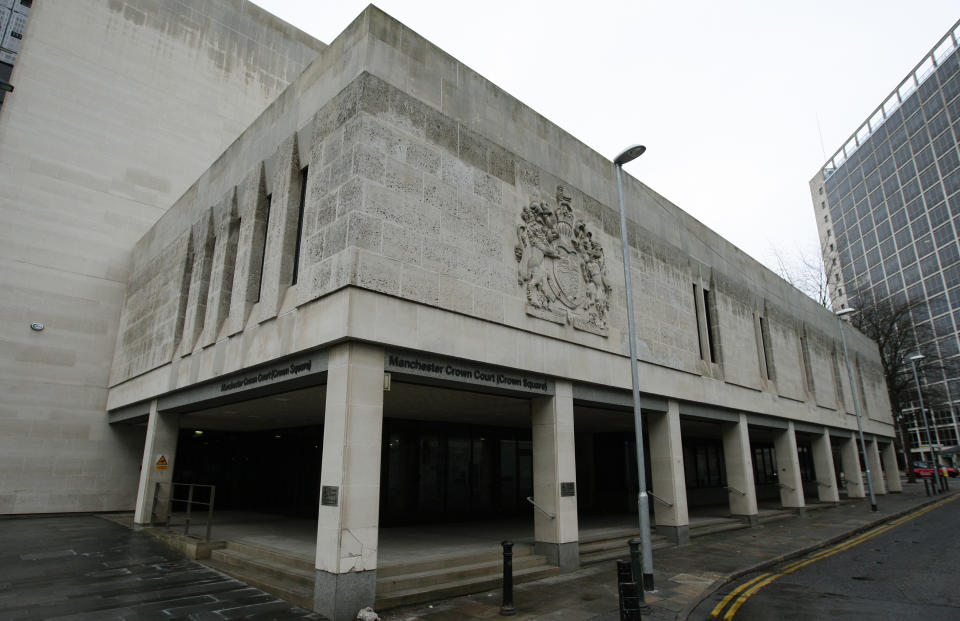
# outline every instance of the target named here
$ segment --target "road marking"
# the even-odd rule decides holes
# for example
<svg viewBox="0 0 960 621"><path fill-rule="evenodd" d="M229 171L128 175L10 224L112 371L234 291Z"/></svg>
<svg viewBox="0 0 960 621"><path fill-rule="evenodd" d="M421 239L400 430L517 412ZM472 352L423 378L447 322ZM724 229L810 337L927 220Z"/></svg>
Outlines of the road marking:
<svg viewBox="0 0 960 621"><path fill-rule="evenodd" d="M724 597L710 613L710 619L723 619L723 621L731 621L742 605L759 590L777 579L815 562L851 548L944 505L960 498L960 496L951 496L869 530L858 535L842 541L799 560L792 561L780 566L777 570L771 573L764 573L740 585Z"/></svg>

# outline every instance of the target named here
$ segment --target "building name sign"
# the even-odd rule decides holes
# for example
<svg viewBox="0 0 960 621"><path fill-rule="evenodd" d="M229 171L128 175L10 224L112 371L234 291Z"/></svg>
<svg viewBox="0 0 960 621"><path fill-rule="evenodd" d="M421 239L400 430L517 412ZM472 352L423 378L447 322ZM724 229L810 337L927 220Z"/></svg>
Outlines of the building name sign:
<svg viewBox="0 0 960 621"><path fill-rule="evenodd" d="M546 395L553 394L554 390L553 381L540 376L533 376L441 358L426 357L414 354L386 352L385 370L389 372L405 373L420 376L509 390Z"/></svg>
<svg viewBox="0 0 960 621"><path fill-rule="evenodd" d="M229 396L239 395L246 391L263 388L270 385L301 379L327 371L328 363L328 355L326 351L320 351L296 357L255 368L240 371L225 377L188 388L184 390L162 397L158 401L158 407L160 411L174 410Z"/></svg>
<svg viewBox="0 0 960 621"><path fill-rule="evenodd" d="M220 393L227 393L242 389L254 387L258 385L271 383L281 380L292 379L301 374L314 372L314 360L292 362L284 365L265 369L239 377L233 378L220 384Z"/></svg>

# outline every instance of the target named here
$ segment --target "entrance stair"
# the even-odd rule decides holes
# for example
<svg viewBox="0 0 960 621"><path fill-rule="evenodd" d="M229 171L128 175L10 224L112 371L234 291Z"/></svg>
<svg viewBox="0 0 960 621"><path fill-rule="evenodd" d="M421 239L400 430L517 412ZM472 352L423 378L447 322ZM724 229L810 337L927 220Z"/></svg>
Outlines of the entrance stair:
<svg viewBox="0 0 960 621"><path fill-rule="evenodd" d="M637 528L631 530L620 530L616 532L607 532L590 536L581 536L579 547L579 558L581 566L619 559L629 559L628 540L635 538L640 539L641 533ZM654 550L668 547L672 545L665 537L651 534L651 545Z"/></svg>
<svg viewBox="0 0 960 621"><path fill-rule="evenodd" d="M213 550L209 559L200 561L211 567L255 587L309 610L313 609L314 584L315 572L313 559L235 541L228 541L225 548Z"/></svg>
<svg viewBox="0 0 960 621"><path fill-rule="evenodd" d="M378 611L408 605L427 602L453 596L480 592L502 587L503 564L502 553L499 549L466 555L448 556L407 563L393 564L379 567L377 571L377 590L375 607ZM545 556L534 554L532 546L516 544L513 549L513 579L515 584L536 580L565 571L549 564Z"/></svg>

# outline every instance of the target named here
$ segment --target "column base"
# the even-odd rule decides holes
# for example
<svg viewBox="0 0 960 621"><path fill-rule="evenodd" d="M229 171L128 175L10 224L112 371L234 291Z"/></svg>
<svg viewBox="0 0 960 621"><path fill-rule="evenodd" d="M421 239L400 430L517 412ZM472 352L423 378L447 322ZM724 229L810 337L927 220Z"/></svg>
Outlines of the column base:
<svg viewBox="0 0 960 621"><path fill-rule="evenodd" d="M744 523L750 526L756 526L759 522L759 518L758 514L742 515L737 515L735 514L731 516L737 518Z"/></svg>
<svg viewBox="0 0 960 621"><path fill-rule="evenodd" d="M682 545L690 542L689 525L676 526L664 525L656 525L656 533L665 536L668 541L675 544Z"/></svg>
<svg viewBox="0 0 960 621"><path fill-rule="evenodd" d="M536 541L534 553L546 556L549 563L556 566L566 569L575 569L579 567L579 542L570 542L561 544Z"/></svg>
<svg viewBox="0 0 960 621"><path fill-rule="evenodd" d="M795 515L801 517L805 517L807 513L807 509L804 505L803 507L784 507L784 509L788 509Z"/></svg>
<svg viewBox="0 0 960 621"><path fill-rule="evenodd" d="M362 608L374 605L376 588L376 570L371 570L341 574L335 574L317 569L315 578L313 610L323 615L331 621L355 621L357 613Z"/></svg>

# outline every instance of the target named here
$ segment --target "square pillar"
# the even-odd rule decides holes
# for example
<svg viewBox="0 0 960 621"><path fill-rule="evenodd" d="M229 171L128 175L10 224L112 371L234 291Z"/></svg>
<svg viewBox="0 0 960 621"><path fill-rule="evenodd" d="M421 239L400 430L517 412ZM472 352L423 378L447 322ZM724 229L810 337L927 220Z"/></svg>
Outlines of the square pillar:
<svg viewBox="0 0 960 621"><path fill-rule="evenodd" d="M886 495L887 489L876 438L875 437L865 441L867 454L866 458L874 488L875 495Z"/></svg>
<svg viewBox="0 0 960 621"><path fill-rule="evenodd" d="M135 510L134 523L141 525L151 524L152 517L159 523L168 522L174 464L180 427L178 414L163 414L158 412L157 400L152 400L150 407ZM155 494L157 503L154 508Z"/></svg>
<svg viewBox="0 0 960 621"><path fill-rule="evenodd" d="M824 429L822 434L812 441L811 446L818 489L818 495L820 502L839 502L839 494L833 462L832 447L828 429Z"/></svg>
<svg viewBox="0 0 960 621"><path fill-rule="evenodd" d="M545 555L551 563L568 569L579 566L578 522L576 490L576 472L572 384L566 381L556 380L556 395L536 398L531 401L532 449L534 501L547 512L556 516L552 519L534 506L535 549L536 553Z"/></svg>
<svg viewBox="0 0 960 621"><path fill-rule="evenodd" d="M798 454L794 424L790 421L786 430L777 430L774 435L774 446L782 506L793 510L801 515L805 513L805 503Z"/></svg>
<svg viewBox="0 0 960 621"><path fill-rule="evenodd" d="M727 479L728 493L731 514L740 517L752 525L758 522L758 510L747 421L745 414L740 413L738 422L725 423L722 427L722 439Z"/></svg>
<svg viewBox="0 0 960 621"><path fill-rule="evenodd" d="M384 353L382 348L360 343L345 343L332 348L329 355L321 472L321 496L318 517L315 569L314 610L333 621L353 621L361 608L374 605L376 581L384 377Z"/></svg>
<svg viewBox="0 0 960 621"><path fill-rule="evenodd" d="M892 440L885 445L880 449L884 469L886 486L889 493L898 493L902 492L902 483L894 444Z"/></svg>
<svg viewBox="0 0 960 621"><path fill-rule="evenodd" d="M649 412L645 413L649 439L652 486L652 492L658 497L652 497L650 501L653 505L657 533L665 535L673 543L689 543L689 519L687 503L680 422L678 401L669 400L667 413ZM667 505L663 501L671 503Z"/></svg>
<svg viewBox="0 0 960 621"><path fill-rule="evenodd" d="M849 498L863 498L866 496L856 439L856 435L853 431L849 437L840 441L841 451L842 469L846 483L846 487Z"/></svg>

